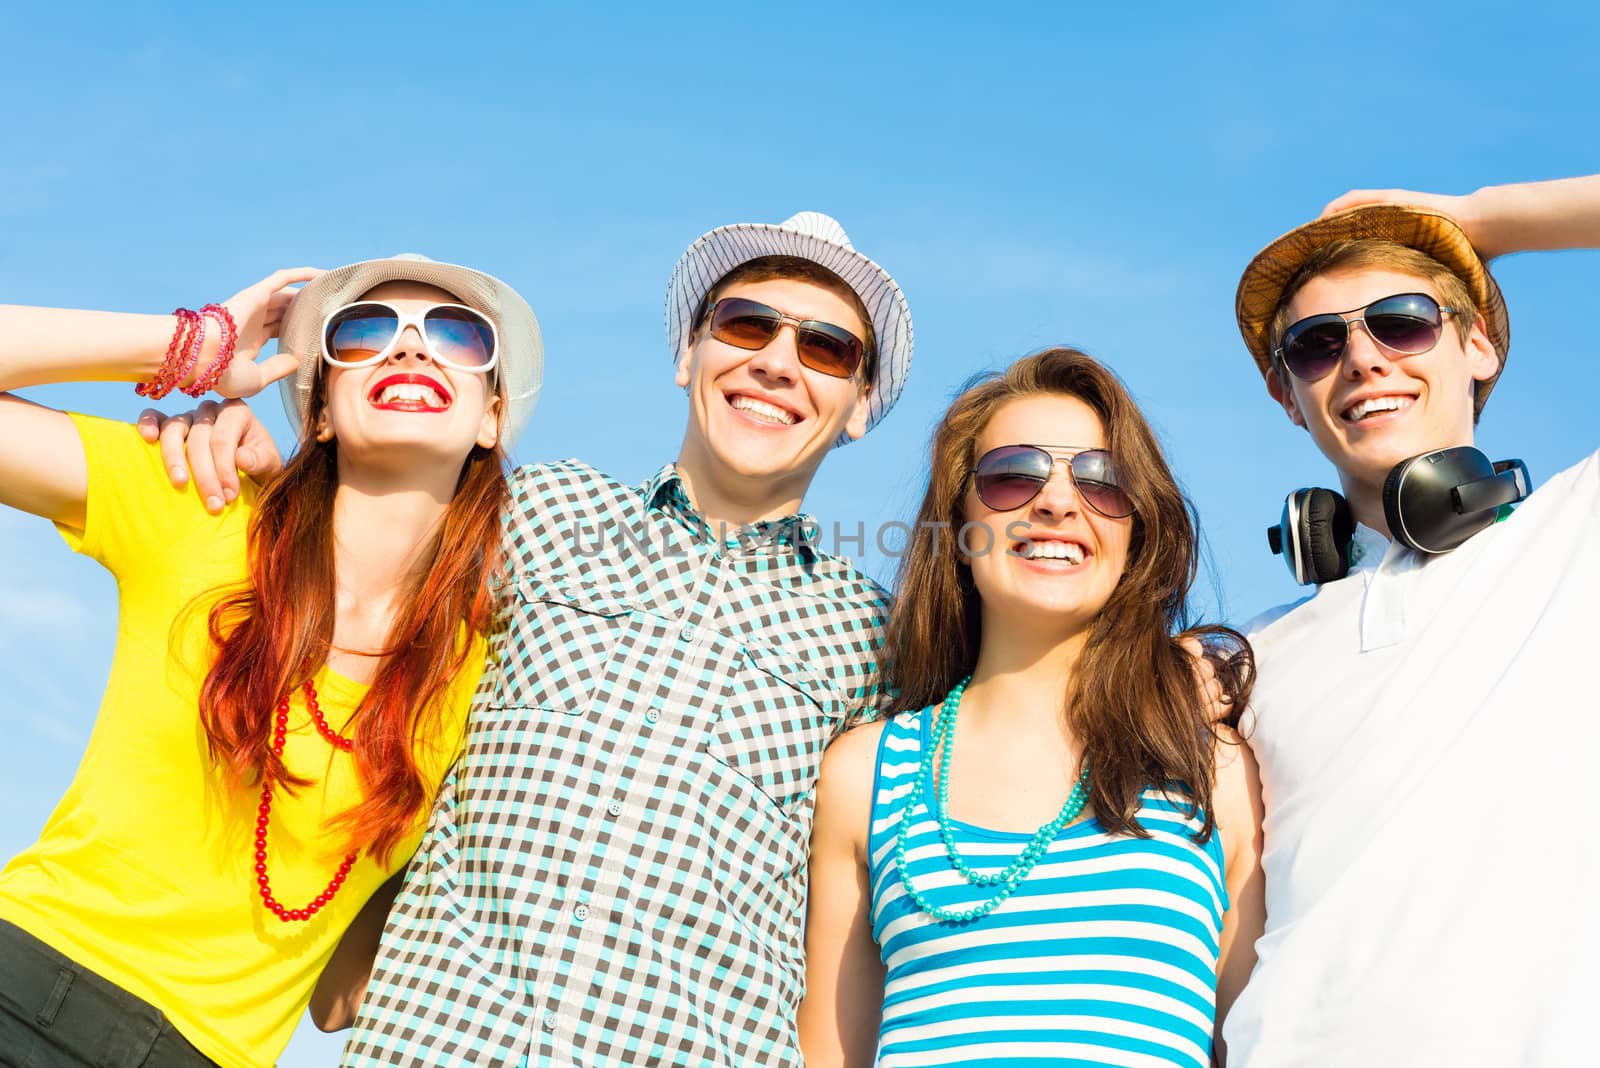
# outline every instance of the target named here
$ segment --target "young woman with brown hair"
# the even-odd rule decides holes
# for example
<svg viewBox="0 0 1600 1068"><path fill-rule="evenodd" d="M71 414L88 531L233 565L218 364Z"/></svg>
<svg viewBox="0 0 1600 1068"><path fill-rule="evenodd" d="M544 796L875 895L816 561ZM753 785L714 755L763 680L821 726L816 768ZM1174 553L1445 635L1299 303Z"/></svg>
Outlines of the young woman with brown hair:
<svg viewBox="0 0 1600 1068"><path fill-rule="evenodd" d="M1187 597L1198 567L1196 521L1146 421L1116 376L1081 352L1056 348L1027 357L958 396L934 434L928 487L901 571L885 657L900 714L842 736L825 757L815 813L807 939L807 993L798 1018L808 1065L901 1065L1004 1063L1210 1064L1221 1014L1248 974L1263 910L1258 862L1260 802L1252 758L1228 728L1213 724L1183 639L1201 639L1229 664L1218 677L1235 709L1247 699L1252 670L1247 644L1225 627L1189 627Z"/></svg>
<svg viewBox="0 0 1600 1068"><path fill-rule="evenodd" d="M82 766L37 841L0 872L0 1050L26 1064L268 1065L279 1055L346 929L370 900L379 919L388 897L377 891L414 851L444 773L459 752L493 617L506 490L504 447L529 414L543 366L537 324L525 302L502 282L472 270L413 257L360 262L331 272L281 271L222 304L164 317L0 307L0 390L54 381L142 380L141 393L158 396L176 387L246 397L282 378L290 419L304 428L298 453L269 488L248 481L219 516L169 483L158 453L129 425L53 411L0 392L0 502L51 519L71 547L101 563L118 578L119 638L106 693ZM255 354L282 330L281 354L256 364Z"/></svg>

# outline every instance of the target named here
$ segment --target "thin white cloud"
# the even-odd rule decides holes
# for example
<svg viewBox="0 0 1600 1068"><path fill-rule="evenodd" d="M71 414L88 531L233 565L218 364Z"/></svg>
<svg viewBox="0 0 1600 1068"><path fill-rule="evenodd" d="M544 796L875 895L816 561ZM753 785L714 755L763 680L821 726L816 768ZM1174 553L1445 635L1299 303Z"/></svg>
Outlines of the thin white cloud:
<svg viewBox="0 0 1600 1068"><path fill-rule="evenodd" d="M65 636L77 634L94 617L90 607L81 596L62 590L50 590L34 588L13 588L0 591L0 637L25 634L41 638L54 634Z"/></svg>
<svg viewBox="0 0 1600 1068"><path fill-rule="evenodd" d="M87 735L67 722L37 712L22 717L23 725L39 736L77 751L87 744Z"/></svg>
<svg viewBox="0 0 1600 1068"><path fill-rule="evenodd" d="M28 733L76 752L84 747L97 710L99 694L71 693L48 674L21 670L21 664L0 664L14 681L4 703L0 703L0 721L9 731L20 728ZM82 671L74 671L65 676L76 680L83 677Z"/></svg>

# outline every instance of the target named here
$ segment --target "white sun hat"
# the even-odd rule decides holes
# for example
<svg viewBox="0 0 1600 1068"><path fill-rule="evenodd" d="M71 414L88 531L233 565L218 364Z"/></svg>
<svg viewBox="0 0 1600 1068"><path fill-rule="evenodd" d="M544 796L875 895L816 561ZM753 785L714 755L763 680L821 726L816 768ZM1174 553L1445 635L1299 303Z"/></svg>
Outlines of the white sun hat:
<svg viewBox="0 0 1600 1068"><path fill-rule="evenodd" d="M720 279L742 264L767 256L790 256L812 261L839 276L859 296L871 319L877 342L876 375L868 400L867 430L878 423L899 398L910 370L913 345L913 327L907 303L897 283L881 266L853 249L843 227L830 216L816 212L801 212L778 224L734 224L711 230L692 244L674 268L667 287L666 328L670 353L675 362L684 350L695 324L692 318L703 299Z"/></svg>
<svg viewBox="0 0 1600 1068"><path fill-rule="evenodd" d="M500 435L501 445L508 449L527 424L537 402L542 383L543 353L540 326L530 306L512 287L497 278L463 266L434 261L412 252L385 259L367 260L326 271L299 290L285 316L279 338L280 351L297 355L300 361L298 371L280 382L280 391L290 426L299 435L322 359L323 339L320 334L329 315L385 281L412 281L434 286L453 294L459 302L484 314L495 324L500 350L496 372L505 392L507 408Z"/></svg>

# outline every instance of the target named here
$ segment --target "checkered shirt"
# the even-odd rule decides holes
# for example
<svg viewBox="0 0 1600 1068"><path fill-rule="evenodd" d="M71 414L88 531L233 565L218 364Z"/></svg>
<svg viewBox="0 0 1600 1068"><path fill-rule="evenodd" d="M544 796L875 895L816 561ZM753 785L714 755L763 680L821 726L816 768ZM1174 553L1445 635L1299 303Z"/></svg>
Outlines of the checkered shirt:
<svg viewBox="0 0 1600 1068"><path fill-rule="evenodd" d="M625 486L573 460L519 470L507 530L513 603L491 649L495 662L477 693L465 755L444 783L427 832L389 917L375 971L343 1064L799 1066L794 1014L803 990L803 902L814 787L824 747L848 722L879 703L876 663L888 601L885 592L849 564L815 550L815 526L804 516L744 527L724 538L693 509L672 464L641 487Z"/></svg>

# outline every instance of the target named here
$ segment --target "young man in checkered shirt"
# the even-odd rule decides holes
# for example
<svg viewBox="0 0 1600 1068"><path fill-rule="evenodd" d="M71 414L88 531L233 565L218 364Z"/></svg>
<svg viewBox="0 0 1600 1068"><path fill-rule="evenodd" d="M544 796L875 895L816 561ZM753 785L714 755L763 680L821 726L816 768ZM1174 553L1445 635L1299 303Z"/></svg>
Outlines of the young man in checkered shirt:
<svg viewBox="0 0 1600 1068"><path fill-rule="evenodd" d="M323 1027L355 1023L344 1064L570 1064L799 1065L793 1015L802 991L802 925L812 792L824 747L843 727L879 703L875 659L888 606L886 593L846 561L822 553L800 501L828 452L863 435L898 399L913 350L909 308L891 276L852 248L837 221L805 212L777 225L735 225L708 232L686 252L671 277L666 323L676 382L688 395L688 425L676 460L633 487L571 460L516 471L507 530L508 616L476 700L465 755L443 785L426 836L393 902L376 895L327 969L312 1010Z"/></svg>

